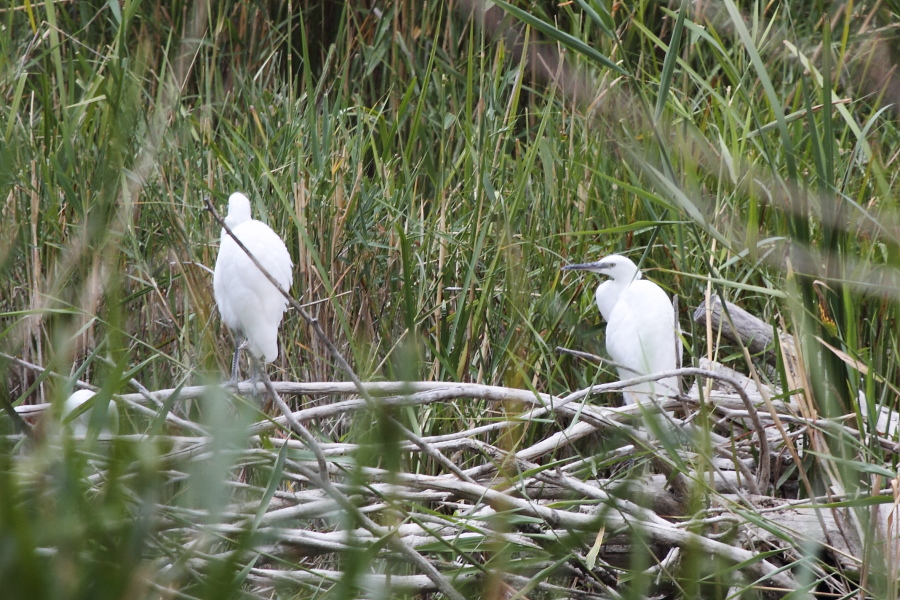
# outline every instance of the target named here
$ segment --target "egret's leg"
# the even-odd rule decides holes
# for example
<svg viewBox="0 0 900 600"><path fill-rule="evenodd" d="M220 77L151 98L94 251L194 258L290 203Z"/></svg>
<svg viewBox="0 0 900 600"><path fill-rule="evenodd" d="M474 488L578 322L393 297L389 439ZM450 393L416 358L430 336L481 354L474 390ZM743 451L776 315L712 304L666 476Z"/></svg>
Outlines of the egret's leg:
<svg viewBox="0 0 900 600"><path fill-rule="evenodd" d="M249 354L251 366L251 382L253 390L253 394L254 398L258 404L261 404L261 396L258 390L258 385L265 373L259 360L251 353Z"/></svg>
<svg viewBox="0 0 900 600"><path fill-rule="evenodd" d="M252 392L254 400L259 404L259 393L257 388L259 381L259 372L257 366L257 362L251 354L250 358L251 368L251 376L250 380L252 388Z"/></svg>
<svg viewBox="0 0 900 600"><path fill-rule="evenodd" d="M237 336L235 338L235 350L233 358L231 378L228 385L237 385L238 381L240 357L241 351L247 347L250 341Z"/></svg>

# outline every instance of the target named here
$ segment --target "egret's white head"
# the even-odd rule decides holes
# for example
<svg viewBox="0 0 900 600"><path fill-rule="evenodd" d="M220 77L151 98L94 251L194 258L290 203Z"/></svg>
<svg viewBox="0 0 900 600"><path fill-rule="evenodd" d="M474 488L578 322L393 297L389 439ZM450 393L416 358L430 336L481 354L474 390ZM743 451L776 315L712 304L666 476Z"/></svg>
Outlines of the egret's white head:
<svg viewBox="0 0 900 600"><path fill-rule="evenodd" d="M628 258L620 255L609 255L595 262L579 264L569 265L563 267L564 270L584 270L594 272L608 276L612 280L625 284L641 278L641 274L634 262Z"/></svg>
<svg viewBox="0 0 900 600"><path fill-rule="evenodd" d="M239 192L235 192L229 197L228 212L225 221L226 225L233 230L237 226L247 221L251 221L251 211L250 202L246 195Z"/></svg>

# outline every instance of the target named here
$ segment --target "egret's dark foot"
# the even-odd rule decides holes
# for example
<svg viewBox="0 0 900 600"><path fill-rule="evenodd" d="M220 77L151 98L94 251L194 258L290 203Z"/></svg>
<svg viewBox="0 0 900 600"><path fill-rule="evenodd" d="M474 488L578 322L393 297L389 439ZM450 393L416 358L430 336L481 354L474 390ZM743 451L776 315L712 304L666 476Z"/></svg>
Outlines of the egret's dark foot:
<svg viewBox="0 0 900 600"><path fill-rule="evenodd" d="M259 403L260 394L258 386L259 380L251 377L251 378L233 382L229 380L223 383L223 387L238 395L248 395L243 393L241 386L246 386L242 389L249 392L249 394ZM245 387L248 385L252 386L250 390Z"/></svg>
<svg viewBox="0 0 900 600"><path fill-rule="evenodd" d="M240 359L241 352L249 345L249 340L236 336L235 341L235 351L233 356L231 377L226 386L236 388L238 384Z"/></svg>

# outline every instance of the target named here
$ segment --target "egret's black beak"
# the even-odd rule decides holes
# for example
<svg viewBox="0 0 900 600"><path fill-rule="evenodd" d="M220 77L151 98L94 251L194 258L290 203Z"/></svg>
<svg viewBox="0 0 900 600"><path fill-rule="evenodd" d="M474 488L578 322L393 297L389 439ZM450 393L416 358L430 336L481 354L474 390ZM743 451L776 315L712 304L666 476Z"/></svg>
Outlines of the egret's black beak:
<svg viewBox="0 0 900 600"><path fill-rule="evenodd" d="M598 262L593 262L591 263L587 263L568 265L563 266L561 270L580 270L599 271L604 269L609 266Z"/></svg>

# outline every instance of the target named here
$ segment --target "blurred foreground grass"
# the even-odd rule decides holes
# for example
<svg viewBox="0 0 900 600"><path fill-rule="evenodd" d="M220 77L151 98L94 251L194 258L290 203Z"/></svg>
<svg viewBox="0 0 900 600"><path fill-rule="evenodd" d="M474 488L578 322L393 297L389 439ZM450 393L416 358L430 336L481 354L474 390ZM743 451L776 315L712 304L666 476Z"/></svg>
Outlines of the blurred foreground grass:
<svg viewBox="0 0 900 600"><path fill-rule="evenodd" d="M363 380L477 382L561 395L613 376L557 352L557 345L603 354L602 324L592 304L593 280L561 275L559 266L619 251L641 261L645 274L679 296L689 365L706 356L748 371L739 350L708 338L689 316L707 293L718 294L796 335L809 387L798 391L822 418L848 415L851 426L874 434L858 408L897 410L898 344L897 82L891 69L898 18L892 3L736 5L730 0L699 13L644 1L630 7L582 0L571 3L521 2L472 18L480 3L393 2L369 11L365 2L290 3L276 11L257 3L57 2L0 5L0 365L0 393L14 405L53 403L52 415L79 379L101 388L101 398L132 391L130 379L151 390L220 382L228 371L231 342L214 309L210 279L220 233L202 202L208 194L220 205L236 189L252 197L255 215L282 234L296 264L294 289ZM216 390L187 401L175 396L163 407L196 426L189 432L121 405L123 435L110 443L66 438L45 418L36 445L21 440L8 419L0 472L0 567L13 598L273 596L249 574L257 562L277 561L259 523L271 500L303 486L283 476L286 462L310 459L271 441L247 448L247 427L265 418L249 403ZM855 500L878 496L895 475L896 457L876 443L833 436L804 459L812 487L799 492ZM322 442L361 444L346 484L367 485L365 467L428 474L440 467L405 451L385 415L364 412L316 424ZM296 561L346 574L285 585L277 597L375 597L356 590L363 572L404 574L410 567L376 544ZM517 403L474 400L384 409L419 436L436 436L496 422L523 411ZM346 380L310 327L289 311L281 329L281 357L268 369L273 381ZM685 561L664 591L674 597L728 597L753 584L726 582L727 566L705 565L700 553ZM501 574L527 550L461 545L434 551L447 564ZM857 573L837 572L843 593L896 594L896 566L864 561ZM561 427L554 419L538 419L481 439L509 452L531 444ZM623 479L640 474L640 464L604 456L616 442L590 437L575 450ZM647 591L650 553L619 570L622 594L636 598ZM463 588L470 597L494 597L532 589L485 577ZM538 553L542 561L566 563L580 542L558 540ZM837 569L810 552L813 586ZM357 525L340 511L316 523L323 530ZM702 478L694 480L698 517L713 494ZM544 565L530 583L572 582ZM860 502L855 517L864 531L872 510ZM521 524L513 510L495 526L512 530ZM383 526L411 518L398 506ZM206 439L194 454L180 436ZM796 470L772 483L778 496ZM523 20L542 30L526 42ZM325 395L295 400L298 406L330 400ZM610 583L601 579L578 589L587 593ZM873 536L866 551L882 552Z"/></svg>

